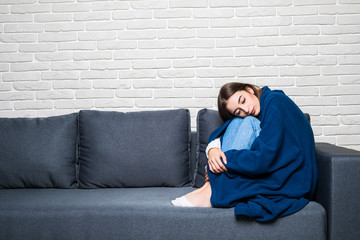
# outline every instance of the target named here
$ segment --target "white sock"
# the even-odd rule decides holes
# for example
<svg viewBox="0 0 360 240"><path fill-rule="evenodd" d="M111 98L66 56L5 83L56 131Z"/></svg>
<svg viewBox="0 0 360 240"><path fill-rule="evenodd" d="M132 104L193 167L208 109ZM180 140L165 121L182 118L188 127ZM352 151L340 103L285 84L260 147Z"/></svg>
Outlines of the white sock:
<svg viewBox="0 0 360 240"><path fill-rule="evenodd" d="M185 196L181 196L183 197L177 198L176 199L171 201L172 205L179 207L195 207L194 205L187 200Z"/></svg>

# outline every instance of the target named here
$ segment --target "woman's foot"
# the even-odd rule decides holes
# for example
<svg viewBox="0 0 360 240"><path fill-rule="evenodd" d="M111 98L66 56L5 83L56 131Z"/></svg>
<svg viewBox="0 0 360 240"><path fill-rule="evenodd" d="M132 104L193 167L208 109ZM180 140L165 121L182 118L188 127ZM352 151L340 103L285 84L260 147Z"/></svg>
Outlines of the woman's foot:
<svg viewBox="0 0 360 240"><path fill-rule="evenodd" d="M172 201L173 206L188 207L212 207L210 202L211 192L211 187L209 182L206 182L202 187L186 195L176 199Z"/></svg>

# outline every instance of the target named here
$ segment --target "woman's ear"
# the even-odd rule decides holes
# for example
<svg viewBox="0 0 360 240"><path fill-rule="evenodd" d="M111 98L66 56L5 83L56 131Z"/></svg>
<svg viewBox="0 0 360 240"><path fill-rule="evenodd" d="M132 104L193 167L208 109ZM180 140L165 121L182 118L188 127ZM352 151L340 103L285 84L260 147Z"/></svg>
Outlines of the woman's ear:
<svg viewBox="0 0 360 240"><path fill-rule="evenodd" d="M251 87L247 86L246 89L246 91L254 95L255 94L253 89Z"/></svg>

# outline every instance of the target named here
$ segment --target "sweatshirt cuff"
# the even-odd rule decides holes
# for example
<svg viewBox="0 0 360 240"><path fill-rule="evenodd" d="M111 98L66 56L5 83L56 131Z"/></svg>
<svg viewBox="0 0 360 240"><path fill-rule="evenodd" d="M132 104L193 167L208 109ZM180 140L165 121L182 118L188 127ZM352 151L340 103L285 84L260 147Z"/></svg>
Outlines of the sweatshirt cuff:
<svg viewBox="0 0 360 240"><path fill-rule="evenodd" d="M208 158L208 154L209 150L213 148L217 148L221 149L221 143L220 138L221 137L217 138L210 142L207 147L205 153L206 153L206 157Z"/></svg>

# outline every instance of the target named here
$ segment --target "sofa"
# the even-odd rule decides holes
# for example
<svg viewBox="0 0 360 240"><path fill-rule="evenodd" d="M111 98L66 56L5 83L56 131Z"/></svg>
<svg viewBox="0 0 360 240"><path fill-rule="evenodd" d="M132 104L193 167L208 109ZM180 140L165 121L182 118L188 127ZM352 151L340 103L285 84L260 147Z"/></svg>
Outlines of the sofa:
<svg viewBox="0 0 360 240"><path fill-rule="evenodd" d="M204 182L204 167L207 161L205 150L210 133L222 123L216 111L208 109L198 111L196 131L192 131L189 110L185 109L127 112L84 110L75 113L44 118L0 118L0 240L27 239L64 239L68 240L111 239L288 239L301 239L360 239L360 193L358 185L360 181L360 152L324 143L317 143L316 147L319 170L319 178L317 195L305 208L295 214L277 219L263 224L247 218L236 219L232 208L185 208L171 206L171 200L183 195L201 186Z"/></svg>

